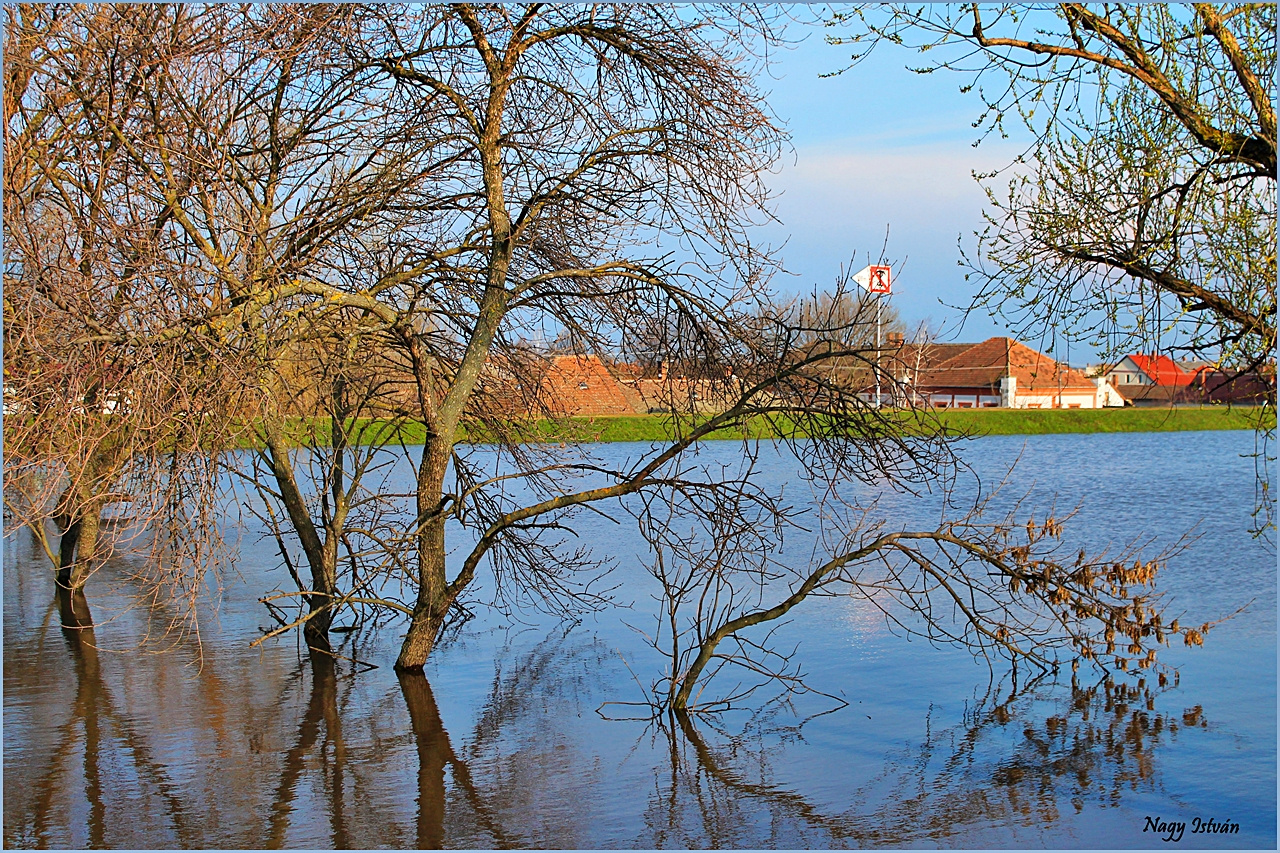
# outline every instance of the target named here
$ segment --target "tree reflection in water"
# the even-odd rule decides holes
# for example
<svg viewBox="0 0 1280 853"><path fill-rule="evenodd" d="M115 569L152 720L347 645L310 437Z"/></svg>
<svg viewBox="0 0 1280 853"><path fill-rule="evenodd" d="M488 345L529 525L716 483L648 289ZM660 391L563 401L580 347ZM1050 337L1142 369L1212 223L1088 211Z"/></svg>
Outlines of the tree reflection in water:
<svg viewBox="0 0 1280 853"><path fill-rule="evenodd" d="M404 786L393 774L373 782L365 779L387 771L387 757L406 751L406 735L398 733L366 742L355 752L343 742L339 682L353 677L340 675L330 654L311 652L308 663L312 677L308 701L291 748L284 753L280 778L273 795L265 846L278 847L298 842L291 825L307 775L312 779L311 793L322 793L325 814L308 813L307 837L314 837L320 828L313 824L319 818L327 822L328 843L333 847L411 846L424 850L459 845L458 838L468 839L462 846L523 847L557 843L554 832L567 830L562 823L546 835L538 830L545 815L532 815L513 781L528 773L543 774L554 768L530 759L525 749L506 750L502 741L509 736L532 743L556 739L546 729L548 705L556 705L554 697L583 686L575 676L566 678L584 652L599 655L603 650L594 643L564 643L570 631L561 629L507 666L499 664L482 708L460 754L444 726L431 683L421 674L397 675L417 764L412 835L406 835L393 814L377 815L378 801L398 798ZM485 767L485 780L476 782L470 765L478 761ZM386 712L386 703L372 717ZM394 727L403 723L383 720Z"/></svg>
<svg viewBox="0 0 1280 853"><path fill-rule="evenodd" d="M34 634L62 633L66 658L31 636L6 650L6 686L53 683L31 711L52 719L41 736L24 735L39 751L10 765L5 810L5 846L122 846L537 847L541 846L812 847L969 843L1010 838L1007 828L1062 824L1064 810L1116 803L1130 791L1160 791L1157 751L1181 730L1207 726L1200 708L1174 713L1157 708L1159 689L1121 684L1071 685L1040 681L994 689L945 729L932 724L924 737L882 757L875 741L861 767L844 760L849 776L816 785L797 738L765 723L734 737L674 715L629 751L616 741L634 724L600 722L594 713L613 651L588 631L559 630L519 652L503 649L476 706L452 696L445 715L429 680L417 674L396 679L386 670L357 674L331 655L282 653L271 661L297 660L292 668L217 654L195 673L170 654L118 665L100 653L85 599L65 595L52 604L66 626ZM472 706L471 724L451 735L443 720ZM355 636L338 653L364 659L369 651ZM811 725L840 724L844 710ZM164 685L185 678L179 694ZM601 823L601 813L625 817Z"/></svg>
<svg viewBox="0 0 1280 853"><path fill-rule="evenodd" d="M194 846L198 837L182 801L178 785L171 778L163 762L156 760L149 738L119 707L102 675L92 616L84 592L58 588L55 600L61 623L61 629L75 672L75 692L69 704L69 716L58 729L43 772L35 781L30 811L13 824L7 807L5 813L5 846L61 846L67 843L58 831L71 823L66 800L66 777L72 773L71 760L79 751L82 776L80 788L88 804L83 836L72 837L70 846L106 847L118 845L110 840L109 800L119 794L117 760L127 759L142 786L155 792L164 804L159 816L169 819L166 827L152 827L161 831L161 837L181 846Z"/></svg>
<svg viewBox="0 0 1280 853"><path fill-rule="evenodd" d="M1165 689L1106 680L1090 686L1065 685L1041 678L1019 686L996 686L957 725L930 733L920 742L887 757L880 772L842 797L854 806L844 809L815 803L771 779L787 770L774 762L776 735L762 730L748 736L718 739L714 747L687 715L669 715L659 727L669 746L670 766L666 784L652 796L646 815L647 833L636 844L655 847L762 847L897 846L982 842L985 827L1001 828L989 839L1006 838L1008 828L1019 826L1038 831L1057 822L1064 803L1082 811L1086 803L1114 805L1125 792L1158 788L1155 751L1185 727L1208 728L1200 706L1175 715L1156 709L1157 695Z"/></svg>

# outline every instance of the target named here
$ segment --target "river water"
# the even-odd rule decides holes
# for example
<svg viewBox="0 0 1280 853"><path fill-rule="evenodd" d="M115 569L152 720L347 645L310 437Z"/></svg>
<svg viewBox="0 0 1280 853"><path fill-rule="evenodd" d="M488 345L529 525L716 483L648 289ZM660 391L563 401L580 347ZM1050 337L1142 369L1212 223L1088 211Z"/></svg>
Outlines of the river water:
<svg viewBox="0 0 1280 853"><path fill-rule="evenodd" d="M242 529L237 571L203 616L199 641L155 636L156 614L135 602L122 572L108 567L89 583L93 632L61 631L52 581L27 536L12 535L4 548L4 844L9 847L698 847L1164 847L1156 821L1187 824L1177 847L1276 848L1276 556L1247 534L1254 497L1253 435L1241 432L986 437L969 442L962 452L978 472L995 479L1019 456L1009 487L1038 505L1081 506L1066 536L1090 547L1145 537L1167 544L1193 528L1196 537L1159 578L1169 610L1196 623L1246 609L1211 632L1204 647L1166 649L1165 659L1180 669L1177 686L1022 678L975 661L967 652L903 640L857 598L811 599L794 612L778 643L796 646L812 686L849 702L841 709L814 693L788 706L763 703L685 728L673 720L624 719L662 665L637 631L653 619L652 581L638 566L639 542L602 519L583 521L584 543L617 558L615 606L573 624L534 614L480 612L431 657L425 678L398 679L392 668L399 625L344 634L339 654L377 667L310 660L293 637L249 648L269 620L257 596L288 581L271 545ZM908 523L930 523L930 500L887 494L881 508ZM795 476L794 459L764 453L763 474L777 484ZM738 444L705 444L703 459L732 461ZM1238 825L1234 834L1194 833L1196 819ZM597 447L603 457L635 455L635 446Z"/></svg>

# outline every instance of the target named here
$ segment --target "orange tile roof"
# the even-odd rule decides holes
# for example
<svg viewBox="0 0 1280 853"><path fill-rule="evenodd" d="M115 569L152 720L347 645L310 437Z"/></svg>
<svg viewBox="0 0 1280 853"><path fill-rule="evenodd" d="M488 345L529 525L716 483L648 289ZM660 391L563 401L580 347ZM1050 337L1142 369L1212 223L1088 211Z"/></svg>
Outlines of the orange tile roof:
<svg viewBox="0 0 1280 853"><path fill-rule="evenodd" d="M597 355L567 355L553 357L539 391L542 401L550 410L567 415L595 415L634 414L635 410L625 397L618 381Z"/></svg>

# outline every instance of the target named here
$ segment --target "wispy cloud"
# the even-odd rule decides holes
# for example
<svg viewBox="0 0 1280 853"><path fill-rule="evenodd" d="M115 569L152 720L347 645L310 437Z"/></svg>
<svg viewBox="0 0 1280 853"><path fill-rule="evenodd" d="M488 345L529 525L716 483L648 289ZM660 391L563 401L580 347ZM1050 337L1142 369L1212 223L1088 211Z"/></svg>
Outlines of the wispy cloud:
<svg viewBox="0 0 1280 853"><path fill-rule="evenodd" d="M850 146L834 149L830 146L798 150L795 164L784 167L770 184L781 193L777 213L788 227L847 227L852 223L877 225L882 231L885 223L906 225L930 222L946 223L949 227L977 226L986 197L972 176L974 171L988 171L1006 166L1017 152L984 148L957 151L954 143L883 150L858 150Z"/></svg>

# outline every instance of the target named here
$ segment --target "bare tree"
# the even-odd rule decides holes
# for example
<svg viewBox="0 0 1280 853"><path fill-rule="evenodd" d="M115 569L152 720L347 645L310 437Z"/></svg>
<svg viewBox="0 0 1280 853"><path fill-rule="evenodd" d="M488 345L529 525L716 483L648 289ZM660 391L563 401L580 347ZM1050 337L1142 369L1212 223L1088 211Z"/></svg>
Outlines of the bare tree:
<svg viewBox="0 0 1280 853"><path fill-rule="evenodd" d="M845 346L873 346L886 341L889 334L904 334L905 327L896 308L886 301L875 305L883 297L870 295L862 291L850 292L843 287L838 295L827 292L816 292L811 296L798 299L793 303L797 325L808 332L813 342L833 340ZM802 346L810 342L801 341Z"/></svg>
<svg viewBox="0 0 1280 853"><path fill-rule="evenodd" d="M773 435L831 507L853 479L908 489L931 487L953 462L944 428L927 410L895 410L867 402L868 384L896 384L879 351L864 338L871 305L837 287L817 338L813 321L780 309L767 284L775 261L748 240L749 224L768 215L763 175L785 141L753 84L760 63L751 52L776 38L761 10L649 6L456 6L159 7L143 16L121 8L69 10L79 51L49 52L71 92L109 65L133 100L76 95L69 147L87 145L122 174L91 185L122 194L116 205L63 203L70 222L84 209L100 217L74 231L81 241L147 235L145 260L102 280L129 283L154 330L125 340L124 353L179 353L191 366L150 387L191 389L205 372L246 389L208 441L225 441L236 418L254 427L253 465L237 469L254 487L297 587L268 597L307 602L279 631L302 625L309 646L326 652L333 615L348 607L403 615L409 622L396 666L420 671L482 569L492 572L501 605L516 599L566 611L602 601L592 582L604 562L564 539L581 511L631 515L659 553L682 555L689 588L724 594L695 617L696 656L672 681L668 703L685 708L721 641L774 616L771 609L744 610L750 588L760 602L788 577L781 613L881 553L901 556L881 584L944 633L934 597L984 600L954 628L956 640L1048 664L1057 648L1090 653L1152 617L1148 608L1120 614L1119 592L1102 594L1080 573L1104 574L1095 561L1070 568L1042 553L1042 526L1015 542L1010 522L984 527L970 517L916 536L821 517L824 555L807 571L775 564L772 550L799 512L758 483L755 442L743 443L744 469L732 473L698 458L698 441L723 430ZM678 365L663 378L674 438L624 463L607 464L582 447L529 443L539 417L557 414L534 390L543 364L522 342L532 329L562 330L577 350ZM81 323L100 299L79 282L62 289L86 301L65 311ZM46 298L24 256L7 271ZM472 430L493 441L496 453L471 450L458 439ZM1155 569L1114 570L1116 583L1139 584ZM411 487L397 494L392 466L410 466ZM75 405L112 424L95 395ZM418 429L423 444L409 448L400 429ZM120 459L168 458L129 449ZM291 556L300 547L309 577ZM1012 583L1033 585L1025 600Z"/></svg>
<svg viewBox="0 0 1280 853"><path fill-rule="evenodd" d="M1134 547L1118 553L1064 554L1060 539L1066 518L1022 519L1026 511L1019 505L998 514L990 509L991 496L981 500L960 517L943 517L936 529L891 529L867 508L826 495L817 513L829 521L821 527L825 541L810 565L770 556L781 546L757 526L747 532L730 517L712 519L699 536L674 536L665 520L651 536L663 545L650 569L661 585L662 610L652 641L670 660L668 675L654 686L654 704L681 712L722 710L764 686L782 686L793 693L809 691L794 660L771 643L772 631L749 630L781 620L810 596L853 595L882 612L887 622L906 635L964 647L989 660L996 656L1044 672L1068 666L1075 672L1083 659L1108 673L1157 667L1157 649L1180 636L1187 645L1199 645L1213 624L1183 625L1163 614L1154 582L1169 553L1144 560ZM741 678L728 693L702 700L703 686L718 673L736 669Z"/></svg>
<svg viewBox="0 0 1280 853"><path fill-rule="evenodd" d="M216 452L229 435L236 381L200 336L183 325L189 307L167 241L173 206L134 192L140 173L106 127L122 127L137 144L153 144L158 136L139 83L142 68L128 57L147 57L147 71L160 76L171 73L204 34L180 26L171 11L154 7L128 18L105 8L83 10L46 6L16 6L6 10L4 219L6 228L5 283L6 516L32 530L55 569L59 586L76 591L121 543L142 544L152 557L139 569L164 593L192 603L202 589L204 570L226 556L211 529L216 509ZM128 523L105 526L107 508L123 504Z"/></svg>
<svg viewBox="0 0 1280 853"><path fill-rule="evenodd" d="M267 500L266 515L280 518L300 547L311 577L297 581L315 620L306 633L314 646L327 649L327 628L333 612L338 562L350 515L369 503L360 483L371 462L348 432L382 385L353 376L355 359L370 354L370 318L378 319L377 333L411 320L371 296L405 278L404 260L385 244L397 226L393 205L432 170L423 148L399 127L388 127L367 67L349 61L344 47L357 39L365 11L358 7L166 7L141 17L124 8L67 11L76 26L87 33L85 55L64 72L72 80L83 78L95 62L119 69L140 108L125 122L116 100L86 105L86 124L70 141L107 150L130 178L110 185L129 188L128 213L157 210L155 232L164 273L146 293L167 309L155 320L161 340L200 337L212 359L233 368L246 392L231 411L256 432L258 484ZM158 31L173 41L188 33L183 52L161 67L150 49L123 50L117 41L136 35L154 17ZM298 474L295 468L298 443L311 447L312 478ZM298 370L302 355L323 356L319 370ZM308 500L313 481L320 483L321 501ZM323 435L305 421L324 415Z"/></svg>
<svg viewBox="0 0 1280 853"><path fill-rule="evenodd" d="M435 238L430 252L416 255L428 268L402 303L424 305L431 315L430 332L403 336L403 346L418 388L416 418L426 425L425 445L416 466L413 617L398 664L403 668L421 667L454 603L487 555L506 586L545 593L565 591L539 533L554 522L542 516L638 487L642 480L595 495L566 495L556 476L582 472L584 466L555 460L518 442L522 423L483 391L487 369L519 372L518 339L526 328L565 329L583 350L613 348L622 342L621 329L650 314L683 316L690 332L677 344L707 367L720 355L725 303L761 287L763 259L743 250L743 216L759 208L765 196L758 174L777 150L781 136L758 104L744 52L769 23L748 10L726 14L665 7L554 7L535 5L519 7L455 7L387 11L384 40L367 48L368 56L394 83L408 117L430 110L437 119L432 131L450 153L428 196L416 202L422 220L413 227ZM501 439L519 477L545 500L518 508L454 447L458 426L481 422ZM475 531L476 546L451 581L445 571L445 526L452 519ZM663 239L686 240L691 251L680 263L657 247ZM459 485L451 494L444 486L450 462Z"/></svg>

